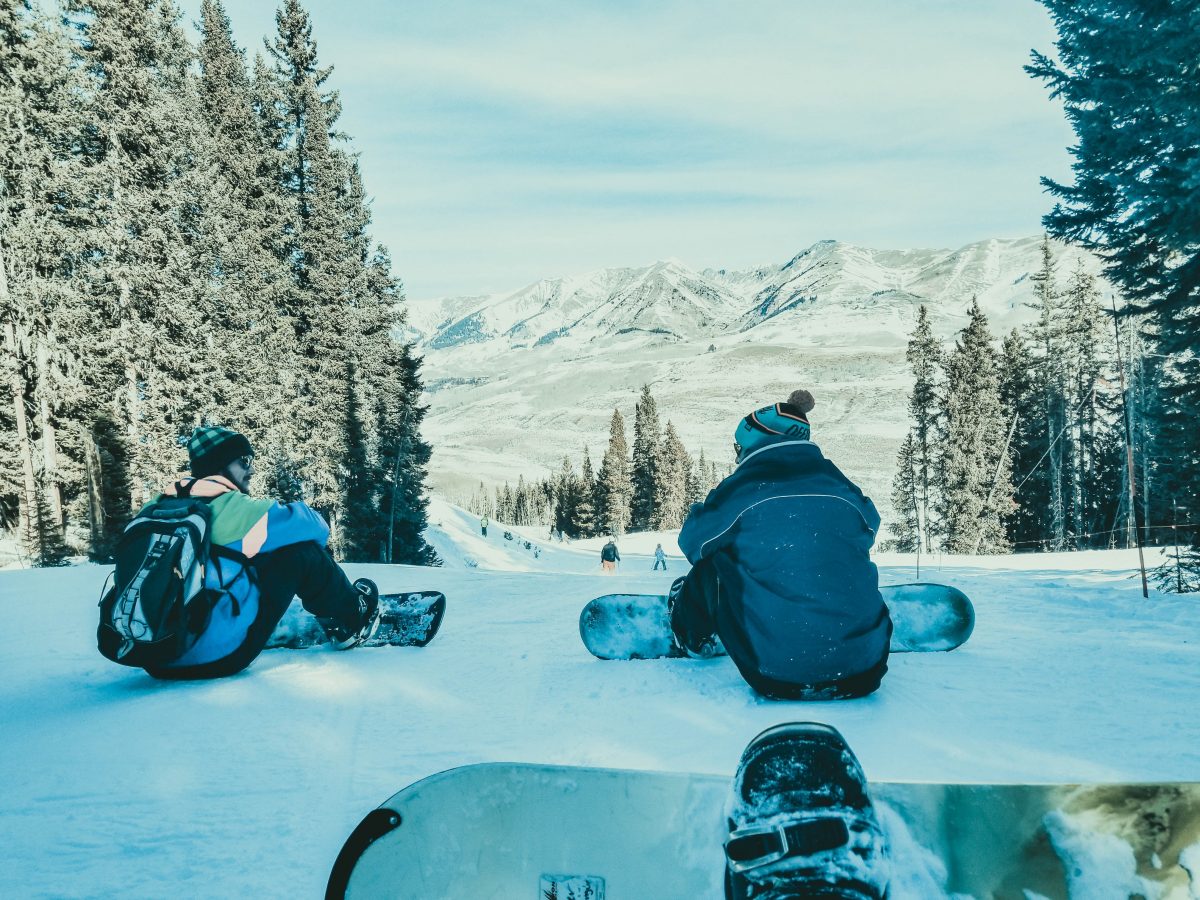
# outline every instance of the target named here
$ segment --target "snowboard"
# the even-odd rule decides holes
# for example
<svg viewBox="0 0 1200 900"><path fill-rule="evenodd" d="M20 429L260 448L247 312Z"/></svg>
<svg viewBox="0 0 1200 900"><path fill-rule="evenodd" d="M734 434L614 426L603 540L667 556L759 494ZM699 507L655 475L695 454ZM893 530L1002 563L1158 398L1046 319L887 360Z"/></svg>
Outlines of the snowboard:
<svg viewBox="0 0 1200 900"><path fill-rule="evenodd" d="M400 791L363 819L344 845L332 868L326 897L465 900L569 900L628 900L632 898L724 898L726 811L732 781L719 776L487 762L436 774ZM1188 900L1200 891L1200 783L1040 785L901 783L871 782L870 791L891 856L891 900L930 900L952 896L1012 900L1142 896L1170 900Z"/></svg>
<svg viewBox="0 0 1200 900"><path fill-rule="evenodd" d="M686 657L686 653L675 645L670 626L667 595L611 594L592 599L582 610L579 623L580 635L589 652L600 659L645 659ZM958 647L970 637L974 627L974 609L968 597L955 587L926 583L881 586L880 591L893 622L890 653L948 651Z"/></svg>
<svg viewBox="0 0 1200 900"><path fill-rule="evenodd" d="M380 621L375 633L357 647L402 646L422 647L429 643L438 632L445 612L445 595L436 591L417 591L380 595ZM266 648L301 649L329 643L329 639L319 622L298 603L293 603L279 623L267 643Z"/></svg>

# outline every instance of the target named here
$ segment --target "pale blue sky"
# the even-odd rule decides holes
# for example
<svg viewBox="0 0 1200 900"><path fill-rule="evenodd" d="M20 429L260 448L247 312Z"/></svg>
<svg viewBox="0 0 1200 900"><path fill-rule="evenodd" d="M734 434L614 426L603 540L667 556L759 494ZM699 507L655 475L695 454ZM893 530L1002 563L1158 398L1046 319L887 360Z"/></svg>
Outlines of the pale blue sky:
<svg viewBox="0 0 1200 900"><path fill-rule="evenodd" d="M741 268L782 262L817 240L834 238L873 247L956 247L982 238L1036 235L1049 204L1037 177L1068 178L1071 135L1058 104L1020 70L1031 48L1052 51L1054 30L1043 8L1030 0L812 2L803 0L687 0L683 2L385 2L381 0L307 0L321 61L336 68L330 82L345 103L341 125L353 138L374 203L374 236L388 246L410 298L510 290L536 279L673 257L695 267ZM274 29L275 0L226 0L238 42L252 55ZM184 0L186 21L198 19L199 0Z"/></svg>

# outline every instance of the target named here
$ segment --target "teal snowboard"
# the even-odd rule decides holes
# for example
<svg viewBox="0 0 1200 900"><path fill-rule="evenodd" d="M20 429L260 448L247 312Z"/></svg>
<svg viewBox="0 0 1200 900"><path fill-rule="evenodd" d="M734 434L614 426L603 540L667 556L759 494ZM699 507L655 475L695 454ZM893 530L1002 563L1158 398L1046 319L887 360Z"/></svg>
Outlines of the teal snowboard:
<svg viewBox="0 0 1200 900"><path fill-rule="evenodd" d="M645 898L723 898L725 807L731 779L718 776L516 764L491 763L463 767L431 776L397 793L365 818L347 840L332 869L327 897L462 900L584 900L641 900ZM947 897L1004 900L1133 897L1185 900L1200 893L1200 783L1059 785L921 784L871 782L870 789L891 855L891 900L934 900Z"/></svg>
<svg viewBox="0 0 1200 900"><path fill-rule="evenodd" d="M673 641L665 595L635 594L610 594L591 600L581 612L579 626L581 637L589 652L600 659L649 659L687 656ZM893 621L890 653L948 651L960 646L969 638L974 628L975 614L970 600L962 591L950 586L926 583L881 586L880 591Z"/></svg>
<svg viewBox="0 0 1200 900"><path fill-rule="evenodd" d="M425 646L437 635L445 612L446 598L441 592L433 591L380 594L380 621L373 635L361 643L358 647L401 646ZM328 643L329 639L319 622L298 603L293 602L266 644L266 648L302 649Z"/></svg>

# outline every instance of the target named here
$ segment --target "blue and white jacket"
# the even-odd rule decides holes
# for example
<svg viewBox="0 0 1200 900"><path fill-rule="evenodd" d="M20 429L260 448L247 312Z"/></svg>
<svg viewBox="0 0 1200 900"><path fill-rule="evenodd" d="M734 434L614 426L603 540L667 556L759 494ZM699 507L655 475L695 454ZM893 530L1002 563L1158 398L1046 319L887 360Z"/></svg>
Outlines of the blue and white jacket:
<svg viewBox="0 0 1200 900"><path fill-rule="evenodd" d="M208 501L212 513L211 538L213 544L224 547L252 561L256 556L293 544L314 541L323 546L328 542L329 527L320 514L303 502L282 503L266 499L254 499L238 491L235 485L223 476L210 476L202 479L183 478L167 489L163 496L177 496L177 484L191 487L187 496ZM178 668L215 662L228 656L240 648L259 612L259 589L247 568L237 559L215 556L205 568L205 587L223 590L224 594L213 610L208 626L188 652L164 668Z"/></svg>

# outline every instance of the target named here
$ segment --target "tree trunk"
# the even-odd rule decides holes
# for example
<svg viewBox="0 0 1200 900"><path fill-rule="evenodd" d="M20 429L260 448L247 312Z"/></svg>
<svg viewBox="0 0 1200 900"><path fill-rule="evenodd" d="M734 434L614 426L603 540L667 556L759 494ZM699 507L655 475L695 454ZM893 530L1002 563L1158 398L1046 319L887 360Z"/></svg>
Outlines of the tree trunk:
<svg viewBox="0 0 1200 900"><path fill-rule="evenodd" d="M17 444L22 466L22 492L18 506L20 538L25 550L31 554L40 549L34 546L34 531L32 526L38 513L38 494L25 405L26 384L21 374L16 325L10 321L5 323L5 346L11 357L12 370L9 387L17 433ZM0 249L0 306L11 308L8 292L4 258Z"/></svg>
<svg viewBox="0 0 1200 900"><path fill-rule="evenodd" d="M49 368L48 336L39 328L35 335L36 347L36 364L37 394L39 401L39 425L42 441L43 472L42 487L49 504L53 527L61 530L63 526L63 515L61 489L58 476L57 459L56 430L51 414L50 394L52 389Z"/></svg>
<svg viewBox="0 0 1200 900"><path fill-rule="evenodd" d="M85 431L84 440L85 465L87 481L87 496L91 547L94 553L104 542L105 530L105 517L102 497L103 471L94 435Z"/></svg>

